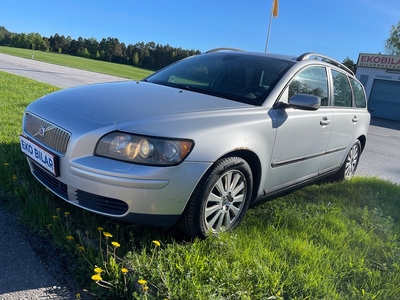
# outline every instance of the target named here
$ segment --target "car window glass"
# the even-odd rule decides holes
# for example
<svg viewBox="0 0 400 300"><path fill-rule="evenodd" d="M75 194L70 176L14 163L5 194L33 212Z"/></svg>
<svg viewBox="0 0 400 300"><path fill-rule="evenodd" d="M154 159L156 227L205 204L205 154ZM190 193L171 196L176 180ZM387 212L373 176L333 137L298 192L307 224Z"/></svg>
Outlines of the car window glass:
<svg viewBox="0 0 400 300"><path fill-rule="evenodd" d="M306 69L299 72L294 78L289 85L289 99L295 95L300 94L311 94L320 97L321 101L321 106L328 106L328 83L326 71L325 67L311 67Z"/></svg>
<svg viewBox="0 0 400 300"><path fill-rule="evenodd" d="M350 78L350 82L352 87L355 101L356 105L356 107L360 107L365 108L366 106L366 100L364 91L360 83L355 80L352 78Z"/></svg>
<svg viewBox="0 0 400 300"><path fill-rule="evenodd" d="M291 61L254 55L243 55L232 53L216 53L195 56L181 61L157 72L145 79L145 81L179 88L212 95L251 104L261 105L283 74L295 63Z"/></svg>
<svg viewBox="0 0 400 300"><path fill-rule="evenodd" d="M201 63L191 65L189 68L180 68L177 66L174 70L168 77L163 79L170 83L181 84L189 84L192 86L208 86L211 80L215 77L222 66L222 61L210 61L208 62L199 62Z"/></svg>
<svg viewBox="0 0 400 300"><path fill-rule="evenodd" d="M348 77L344 74L340 72L333 70L332 69L332 74L334 90L334 98L333 100L334 106L343 107L352 107L352 91L349 82Z"/></svg>

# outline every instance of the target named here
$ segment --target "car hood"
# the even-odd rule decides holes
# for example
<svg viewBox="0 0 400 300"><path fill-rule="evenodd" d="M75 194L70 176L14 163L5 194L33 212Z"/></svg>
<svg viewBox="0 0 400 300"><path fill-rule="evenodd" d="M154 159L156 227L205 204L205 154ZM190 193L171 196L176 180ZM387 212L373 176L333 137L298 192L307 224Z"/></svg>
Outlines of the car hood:
<svg viewBox="0 0 400 300"><path fill-rule="evenodd" d="M187 113L195 111L201 111L248 107L249 105L217 97L141 81L136 82L130 81L126 82L109 83L90 85L66 89L48 95L43 97L39 100L53 107L91 121L98 123L107 123L112 122L119 123L128 120L142 119L159 115L167 115Z"/></svg>

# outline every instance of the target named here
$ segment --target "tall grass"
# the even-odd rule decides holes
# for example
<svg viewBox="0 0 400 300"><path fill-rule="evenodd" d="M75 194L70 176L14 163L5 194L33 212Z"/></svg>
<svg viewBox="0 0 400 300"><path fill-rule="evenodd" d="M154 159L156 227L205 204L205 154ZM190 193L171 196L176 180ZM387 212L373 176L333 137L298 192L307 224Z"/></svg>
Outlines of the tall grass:
<svg viewBox="0 0 400 300"><path fill-rule="evenodd" d="M400 299L400 186L374 178L357 177L350 181L339 183L326 183L303 188L250 209L241 225L236 230L209 237L204 240L187 240L177 228L152 228L123 223L90 213L59 200L34 180L19 147L18 135L21 131L21 119L24 107L37 98L56 89L53 87L24 78L0 72L0 204L13 209L21 220L39 235L51 237L54 247L69 259L70 274L76 278L89 293L80 292L82 297L88 296L101 299L221 299ZM106 238L104 232L110 233L112 237Z"/></svg>

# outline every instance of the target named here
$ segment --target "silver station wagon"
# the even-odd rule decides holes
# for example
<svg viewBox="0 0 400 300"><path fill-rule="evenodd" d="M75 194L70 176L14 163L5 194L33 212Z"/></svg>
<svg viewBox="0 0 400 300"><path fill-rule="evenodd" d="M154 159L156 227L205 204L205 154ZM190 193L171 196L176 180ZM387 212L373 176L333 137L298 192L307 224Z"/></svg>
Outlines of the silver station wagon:
<svg viewBox="0 0 400 300"><path fill-rule="evenodd" d="M209 231L216 232L234 228L241 222L249 205L275 193L325 177L335 180L349 179L353 176L365 145L370 120L363 87L347 67L331 58L313 53L307 53L297 57L246 52L233 49L217 49L176 62L140 81L108 83L66 89L45 96L33 102L25 110L20 143L32 173L42 184L62 199L89 211L133 223L157 226L171 226L177 223L189 237L205 237Z"/></svg>

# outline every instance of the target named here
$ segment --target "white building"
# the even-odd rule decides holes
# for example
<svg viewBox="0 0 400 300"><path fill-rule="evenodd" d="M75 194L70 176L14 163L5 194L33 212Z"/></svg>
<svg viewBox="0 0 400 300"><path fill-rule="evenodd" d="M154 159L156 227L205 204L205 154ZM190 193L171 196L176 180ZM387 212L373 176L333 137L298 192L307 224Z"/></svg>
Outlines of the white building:
<svg viewBox="0 0 400 300"><path fill-rule="evenodd" d="M375 54L369 54L361 53L358 58L356 76L361 82L365 88L368 101L368 109L372 116L400 121L400 56Z"/></svg>

